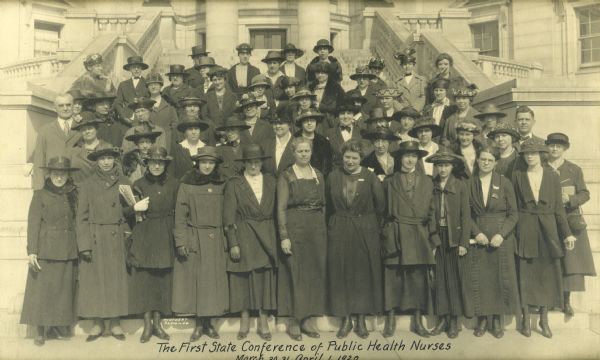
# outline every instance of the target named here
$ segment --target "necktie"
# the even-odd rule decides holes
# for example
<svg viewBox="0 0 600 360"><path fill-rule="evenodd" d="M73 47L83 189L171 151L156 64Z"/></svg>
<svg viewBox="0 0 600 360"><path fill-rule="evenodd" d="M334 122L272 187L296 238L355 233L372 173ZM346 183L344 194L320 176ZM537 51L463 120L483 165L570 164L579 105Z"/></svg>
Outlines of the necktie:
<svg viewBox="0 0 600 360"><path fill-rule="evenodd" d="M342 132L343 131L351 132L351 127L349 126L340 126Z"/></svg>
<svg viewBox="0 0 600 360"><path fill-rule="evenodd" d="M70 129L69 122L66 120L64 120L64 124L63 128L65 135L68 135L70 131Z"/></svg>
<svg viewBox="0 0 600 360"><path fill-rule="evenodd" d="M530 138L530 137L528 134L527 136L523 136L521 137L521 141L524 141Z"/></svg>

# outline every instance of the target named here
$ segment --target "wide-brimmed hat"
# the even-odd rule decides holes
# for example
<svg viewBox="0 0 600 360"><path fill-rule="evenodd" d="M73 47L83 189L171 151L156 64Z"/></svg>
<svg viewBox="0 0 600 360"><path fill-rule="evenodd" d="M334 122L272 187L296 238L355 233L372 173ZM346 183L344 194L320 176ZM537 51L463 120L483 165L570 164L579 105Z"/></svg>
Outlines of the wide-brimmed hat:
<svg viewBox="0 0 600 360"><path fill-rule="evenodd" d="M519 141L520 137L520 136L518 132L514 127L514 126L507 121L502 121L497 123L496 127L487 134L487 138L494 140L495 136L498 134L505 134L509 135L513 138L513 142Z"/></svg>
<svg viewBox="0 0 600 360"><path fill-rule="evenodd" d="M458 88L454 88L453 90L453 94L455 98L458 97L463 97L472 98L476 96L478 92L478 89L476 84L469 84L471 85L462 86Z"/></svg>
<svg viewBox="0 0 600 360"><path fill-rule="evenodd" d="M398 149L390 154L398 159L403 155L409 153L415 153L420 158L424 157L424 156L428 155L428 152L419 148L419 142L411 140L409 141L404 141L400 143Z"/></svg>
<svg viewBox="0 0 600 360"><path fill-rule="evenodd" d="M316 110L307 110L298 116L295 120L296 127L297 126L301 126L304 121L306 120L313 119L317 121L318 122L322 121L324 119L324 115L318 111Z"/></svg>
<svg viewBox="0 0 600 360"><path fill-rule="evenodd" d="M368 68L371 69L381 69L385 68L385 64L384 60L378 57L373 57L369 60L368 64Z"/></svg>
<svg viewBox="0 0 600 360"><path fill-rule="evenodd" d="M204 57L200 58L199 62L196 66L200 69L206 67L210 67L217 66L213 57L206 56L202 56Z"/></svg>
<svg viewBox="0 0 600 360"><path fill-rule="evenodd" d="M487 116L495 116L499 118L507 117L506 116L506 114L500 111L495 104L489 103L482 109L484 110L480 113L474 115L475 118L482 119Z"/></svg>
<svg viewBox="0 0 600 360"><path fill-rule="evenodd" d="M154 105L156 104L156 101L155 101L151 99L142 97L143 98L135 98L133 102L128 105L128 108L134 111L138 109L143 108L150 110L152 110Z"/></svg>
<svg viewBox="0 0 600 360"><path fill-rule="evenodd" d="M95 93L88 94L86 98L83 101L83 105L87 107L92 107L99 102L106 101L110 102L111 104L115 100L116 96L114 93L108 92L93 92Z"/></svg>
<svg viewBox="0 0 600 360"><path fill-rule="evenodd" d="M97 53L93 54L91 54L86 57L83 63L85 68L98 64L102 64L103 62L103 58L101 54Z"/></svg>
<svg viewBox="0 0 600 360"><path fill-rule="evenodd" d="M349 111L353 113L354 114L358 114L356 113L360 112L360 107L355 105L352 101L346 98L346 99L338 104L335 110L335 116L339 116L340 113L345 111Z"/></svg>
<svg viewBox="0 0 600 360"><path fill-rule="evenodd" d="M432 89L436 89L441 88L448 90L450 85L450 81L448 79L440 78L439 79L435 79L432 83Z"/></svg>
<svg viewBox="0 0 600 360"><path fill-rule="evenodd" d="M163 77L158 73L154 72L149 74L148 74L145 80L146 85L154 83L158 83L162 85L164 84L164 82Z"/></svg>
<svg viewBox="0 0 600 360"><path fill-rule="evenodd" d="M134 130L133 134L132 134L125 136L125 139L131 141L135 143L141 139L144 138L151 139L149 140L154 141L163 133L159 131L152 131L151 127L145 126L135 126Z"/></svg>
<svg viewBox="0 0 600 360"><path fill-rule="evenodd" d="M103 156L108 155L112 156L116 158L120 156L122 152L123 151L119 148L106 143L101 143L96 149L87 156L88 160L92 161L96 161L99 157Z"/></svg>
<svg viewBox="0 0 600 360"><path fill-rule="evenodd" d="M417 119L421 117L421 115L417 110L410 106L408 106L401 109L402 110L396 112L392 115L392 119L398 121L400 121L402 117L410 117L416 120Z"/></svg>
<svg viewBox="0 0 600 360"><path fill-rule="evenodd" d="M50 158L46 166L42 166L39 168L43 169L50 170L75 171L80 169L79 168L73 167L71 167L71 161L68 157L59 156L57 157Z"/></svg>
<svg viewBox="0 0 600 360"><path fill-rule="evenodd" d="M547 152L549 151L546 145L544 140L536 138L529 138L522 143L520 147L519 153L521 154L529 152Z"/></svg>
<svg viewBox="0 0 600 360"><path fill-rule="evenodd" d="M240 159L236 159L236 161L245 161L258 159L262 160L272 157L265 154L263 149L260 145L255 143L251 143L243 146L242 151L242 156Z"/></svg>
<svg viewBox="0 0 600 360"><path fill-rule="evenodd" d="M292 124L293 122L292 116L289 116L289 114L287 114L287 108L285 107L278 107L275 114L270 114L272 115L267 117L267 121L271 124Z"/></svg>
<svg viewBox="0 0 600 360"><path fill-rule="evenodd" d="M563 145L567 148L571 147L570 146L569 138L566 134L562 133L552 133L547 136L547 138L545 142L546 145L555 144L559 144Z"/></svg>
<svg viewBox="0 0 600 360"><path fill-rule="evenodd" d="M265 57L266 58L261 59L261 62L266 63L270 62L275 61L279 63L285 61L285 57L283 55L280 51L273 50L269 50Z"/></svg>
<svg viewBox="0 0 600 360"><path fill-rule="evenodd" d="M165 76L180 75L186 77L190 75L185 71L185 69L184 65L178 64L172 64L174 65L170 65L168 74L167 72Z"/></svg>
<svg viewBox="0 0 600 360"><path fill-rule="evenodd" d="M239 44L236 48L236 50L238 53L242 52L246 52L250 53L253 51L253 47L250 44L246 43L241 43L243 44Z"/></svg>
<svg viewBox="0 0 600 360"><path fill-rule="evenodd" d="M266 88L270 88L271 84L268 78L265 74L257 74L259 75L255 75L251 80L251 82L248 86L249 91L250 90L258 86L265 86Z"/></svg>
<svg viewBox="0 0 600 360"><path fill-rule="evenodd" d="M239 113L244 111L245 108L251 106L257 106L257 107L261 106L266 102L262 100L259 100L255 97L250 94L244 94L239 101L236 102L236 105L235 112Z"/></svg>
<svg viewBox="0 0 600 360"><path fill-rule="evenodd" d="M387 97L391 97L396 98L401 96L402 94L403 93L396 88L394 87L383 87L377 91L376 96L379 98Z"/></svg>
<svg viewBox="0 0 600 360"><path fill-rule="evenodd" d="M208 51L207 53L205 46L203 45L196 45L198 46L193 46L191 49L192 53L191 53L190 57L194 58L195 57L202 56L204 57L208 55L209 53Z"/></svg>
<svg viewBox="0 0 600 360"><path fill-rule="evenodd" d="M285 76L281 79L280 84L280 88L285 90L286 88L294 86L295 87L299 86L301 84L301 80L295 77Z"/></svg>
<svg viewBox="0 0 600 360"><path fill-rule="evenodd" d="M394 141L399 140L399 137L394 134L393 131L386 127L377 127L377 128L364 134L362 138L373 141L378 140L383 140Z"/></svg>
<svg viewBox="0 0 600 360"><path fill-rule="evenodd" d="M196 162L200 160L212 160L216 162L216 163L220 163L223 162L223 159L215 147L206 145L202 147L198 150L197 154L191 157L194 162Z"/></svg>
<svg viewBox="0 0 600 360"><path fill-rule="evenodd" d="M202 131L203 131L209 128L211 126L209 124L205 122L198 119L191 119L193 120L189 120L181 122L177 125L177 130L181 132L185 132L188 128L198 128Z"/></svg>
<svg viewBox="0 0 600 360"><path fill-rule="evenodd" d="M223 125L214 129L217 131L224 131L228 129L232 129L236 128L242 130L248 129L251 127L245 123L245 122L241 120L236 116L231 116L229 117L228 117Z"/></svg>
<svg viewBox="0 0 600 360"><path fill-rule="evenodd" d="M296 48L295 44L289 43L285 45L281 52L284 56L288 53L290 52L294 52L296 57L297 58L301 57L304 55L304 51L300 49Z"/></svg>
<svg viewBox="0 0 600 360"><path fill-rule="evenodd" d="M416 63L416 57L413 55L417 52L414 48L410 47L402 51L399 51L394 54L394 59L399 60L401 65L403 65L407 63Z"/></svg>
<svg viewBox="0 0 600 360"><path fill-rule="evenodd" d="M148 162L152 160L155 161L160 161L169 162L173 160L173 158L172 157L168 155L167 149L161 146L155 145L153 145L149 150L145 157L144 158L144 163L147 165Z"/></svg>
<svg viewBox="0 0 600 360"><path fill-rule="evenodd" d="M208 77L212 80L213 77L216 76L221 76L226 77L228 70L223 67L222 67L218 65L214 65L216 66L212 66L208 73Z"/></svg>
<svg viewBox="0 0 600 360"><path fill-rule="evenodd" d="M438 151L426 159L425 160L426 162L436 164L442 163L463 164L463 159L448 149L444 147L440 147Z"/></svg>
<svg viewBox="0 0 600 360"><path fill-rule="evenodd" d="M316 101L316 95L312 93L309 89L305 88L300 88L290 99L296 101L302 98L309 98L314 101L315 99Z"/></svg>
<svg viewBox="0 0 600 360"><path fill-rule="evenodd" d="M471 120L460 121L456 126L456 133L460 132L461 131L465 131L473 133L475 135L479 134L481 131L481 127L476 123Z"/></svg>
<svg viewBox="0 0 600 360"><path fill-rule="evenodd" d="M418 121L412 129L408 131L408 135L414 138L418 138L417 137L419 130L429 128L432 132L432 138L438 135L442 132L442 128L436 124L433 118L427 117L429 118L424 118Z"/></svg>
<svg viewBox="0 0 600 360"><path fill-rule="evenodd" d="M372 73L368 66L361 65L363 66L358 66L355 71L355 73L350 75L350 79L357 81L360 78L376 79L377 77L376 75Z"/></svg>
<svg viewBox="0 0 600 360"><path fill-rule="evenodd" d="M129 71L130 68L135 65L139 65L143 71L149 68L149 64L144 63L143 58L144 57L135 55L127 58L127 62L124 66L123 64L123 69Z"/></svg>
<svg viewBox="0 0 600 360"><path fill-rule="evenodd" d="M83 127L86 126L93 126L97 128L98 126L104 122L105 121L97 117L95 113L87 111L85 111L80 114L81 115L81 119L77 122L73 122L73 124L71 127L72 130L78 130Z"/></svg>
<svg viewBox="0 0 600 360"><path fill-rule="evenodd" d="M387 115L383 109L384 108L378 107L374 107L370 112L369 116L364 122L368 124L368 123L375 122L381 120L388 122L386 121L391 121L392 119L391 117L387 116Z"/></svg>
<svg viewBox="0 0 600 360"><path fill-rule="evenodd" d="M324 47L328 48L330 53L332 53L334 50L333 46L330 44L329 40L325 39L319 39L316 44L313 48L313 52L318 53L318 49Z"/></svg>
<svg viewBox="0 0 600 360"><path fill-rule="evenodd" d="M201 106L205 104L206 104L206 100L202 98L198 97L193 97L189 96L191 97L185 97L181 98L178 102L178 106L182 108L189 105L196 105Z"/></svg>
<svg viewBox="0 0 600 360"><path fill-rule="evenodd" d="M359 103L360 105L361 106L367 103L369 101L364 97L357 91L356 92L352 92L346 93L346 95L344 99L344 101L349 101L356 104Z"/></svg>

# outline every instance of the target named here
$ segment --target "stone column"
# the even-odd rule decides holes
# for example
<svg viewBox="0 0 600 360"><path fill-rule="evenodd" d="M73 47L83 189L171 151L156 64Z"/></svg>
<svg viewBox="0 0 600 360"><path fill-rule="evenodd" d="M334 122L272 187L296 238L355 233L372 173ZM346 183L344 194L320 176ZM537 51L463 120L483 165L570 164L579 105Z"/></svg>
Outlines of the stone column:
<svg viewBox="0 0 600 360"><path fill-rule="evenodd" d="M224 50L232 51L238 43L238 0L206 0L206 34L207 50L211 52L218 52Z"/></svg>
<svg viewBox="0 0 600 360"><path fill-rule="evenodd" d="M329 1L317 0L298 0L298 20L300 48L304 49L308 53L312 52L312 48L319 39L330 39L330 16Z"/></svg>

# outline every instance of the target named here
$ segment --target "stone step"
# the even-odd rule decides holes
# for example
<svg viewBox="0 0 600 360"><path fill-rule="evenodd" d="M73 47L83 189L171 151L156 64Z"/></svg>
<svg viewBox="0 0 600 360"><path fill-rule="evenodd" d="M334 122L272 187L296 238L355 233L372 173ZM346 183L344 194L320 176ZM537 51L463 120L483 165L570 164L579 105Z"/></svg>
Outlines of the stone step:
<svg viewBox="0 0 600 360"><path fill-rule="evenodd" d="M590 319L598 315L579 312L572 318L567 321L561 312L549 312L549 322L552 329L590 329ZM31 334L31 330L25 325L19 324L20 314L6 312L0 313L0 337L23 337ZM166 331L170 333L191 333L195 323L192 318L165 318L162 323ZM220 333L236 333L239 329L239 318L235 317L213 319L214 326ZM334 317L318 317L314 323L320 332L334 332L338 330L341 320ZM122 326L124 331L129 334L141 333L143 326L143 319L129 318L121 321ZM368 316L367 321L368 331L382 331L384 327L385 316ZM272 316L269 319L269 328L274 332L286 332L287 318L276 318ZM92 320L81 320L74 328L74 335L86 335L92 327ZM396 316L397 330L410 330L411 316L407 315ZM505 316L504 323L506 330L513 330L517 328L514 316ZM472 329L476 323L475 319L469 319L459 318L463 328ZM427 316L425 323L426 328L433 328L436 321L434 317ZM532 328L538 328L539 316L532 313ZM251 331L255 332L257 324L256 318L251 318Z"/></svg>

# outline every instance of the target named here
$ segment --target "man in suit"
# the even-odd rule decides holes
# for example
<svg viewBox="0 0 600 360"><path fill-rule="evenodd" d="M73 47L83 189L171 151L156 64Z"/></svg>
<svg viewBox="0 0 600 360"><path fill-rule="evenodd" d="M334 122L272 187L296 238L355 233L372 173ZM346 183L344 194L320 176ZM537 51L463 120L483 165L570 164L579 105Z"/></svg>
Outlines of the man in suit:
<svg viewBox="0 0 600 360"><path fill-rule="evenodd" d="M259 112L258 110L260 106L264 104L264 100L260 100L249 94L244 94L235 111L242 114L243 121L249 126L249 128L241 132L241 138L242 145L250 143L256 143L261 144L269 138L273 136L273 130L267 121L260 118Z"/></svg>
<svg viewBox="0 0 600 360"><path fill-rule="evenodd" d="M307 76L307 82L311 83L317 81L315 76L316 70L315 66L322 62L325 62L329 64L331 70L329 73L332 80L338 83L342 82L343 76L342 69L341 65L338 60L334 57L329 55L335 50L327 39L322 39L317 41L316 45L314 46L313 51L318 54L309 64L306 70Z"/></svg>
<svg viewBox="0 0 600 360"><path fill-rule="evenodd" d="M207 58L209 53L203 45L198 45L191 48L192 52L190 56L194 62L194 66L184 70L188 74L185 81L187 85L193 88L199 89L203 87L205 76L202 75L201 70L201 60Z"/></svg>
<svg viewBox="0 0 600 360"><path fill-rule="evenodd" d="M264 144L265 153L271 157L265 160L263 164L264 171L276 177L278 177L280 173L295 163L291 142L293 138L291 131L291 127L292 121L291 117L283 117L275 116L269 119L275 135L266 140Z"/></svg>
<svg viewBox="0 0 600 360"><path fill-rule="evenodd" d="M423 76L417 74L415 70L416 58L414 55L414 49L410 49L403 53L398 53L393 56L399 61L404 73L395 83L397 88L402 92L402 96L400 99L401 108L410 106L421 112L424 107L426 99L426 95L427 79Z"/></svg>
<svg viewBox="0 0 600 360"><path fill-rule="evenodd" d="M535 124L535 119L533 110L527 106L519 106L516 110L516 123L518 132L520 136L519 145L523 143L526 139L533 138L539 140L546 140L533 134L533 128Z"/></svg>
<svg viewBox="0 0 600 360"><path fill-rule="evenodd" d="M227 71L224 67L216 66L209 71L209 78L213 86L213 90L209 91L204 97L206 104L201 110L202 119L215 127L223 125L224 121L234 113L236 106L237 97L225 84Z"/></svg>
<svg viewBox="0 0 600 360"><path fill-rule="evenodd" d="M46 173L42 167L46 167L48 159L61 156L68 156L70 150L79 140L81 136L79 132L71 129L73 122L72 116L73 98L70 94L61 94L56 97L54 102L57 119L49 123L42 126L38 132L33 158L33 190L40 190L44 185Z"/></svg>
<svg viewBox="0 0 600 360"><path fill-rule="evenodd" d="M239 62L230 68L227 74L227 81L230 89L239 97L247 91L247 87L251 82L252 78L260 73L259 69L249 63L250 58L253 47L246 43L242 43L236 47L238 54Z"/></svg>
<svg viewBox="0 0 600 360"><path fill-rule="evenodd" d="M342 157L343 155L341 151L342 147L347 141L361 139L360 129L354 125L354 117L361 109L348 99L347 99L337 107L336 111L338 119L338 124L334 127L327 130L325 136L331 145L333 166L343 166Z"/></svg>
<svg viewBox="0 0 600 360"><path fill-rule="evenodd" d="M133 121L133 112L128 106L136 100L134 99L150 96L145 80L142 76L142 71L146 70L149 66L143 62L143 58L140 56L132 56L127 59L127 64L123 65L123 69L131 73L131 78L120 83L117 90L115 101L113 105L115 109L121 118Z"/></svg>
<svg viewBox="0 0 600 360"><path fill-rule="evenodd" d="M281 66L281 70L286 76L290 77L294 77L300 80L301 85L305 85L307 80L306 79L306 73L305 69L296 64L296 60L304 55L304 51L300 49L297 49L295 45L291 43L286 44L282 51L285 61Z"/></svg>

